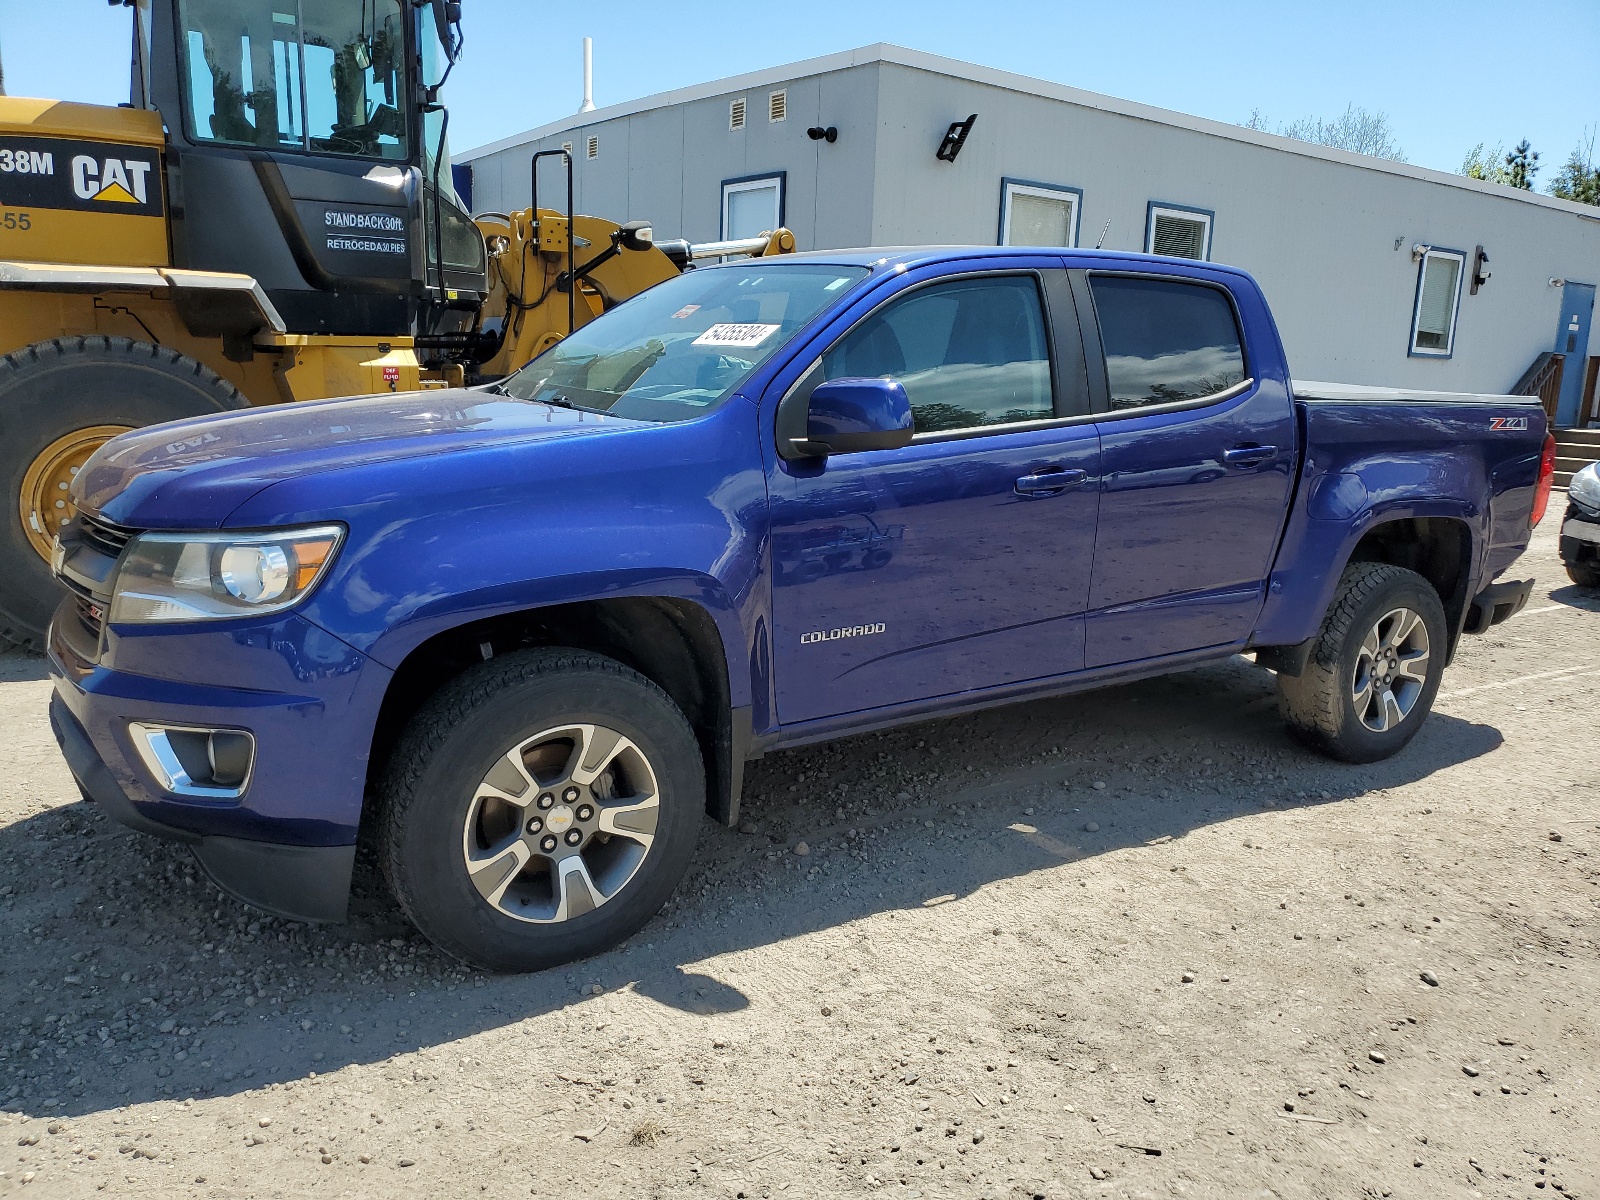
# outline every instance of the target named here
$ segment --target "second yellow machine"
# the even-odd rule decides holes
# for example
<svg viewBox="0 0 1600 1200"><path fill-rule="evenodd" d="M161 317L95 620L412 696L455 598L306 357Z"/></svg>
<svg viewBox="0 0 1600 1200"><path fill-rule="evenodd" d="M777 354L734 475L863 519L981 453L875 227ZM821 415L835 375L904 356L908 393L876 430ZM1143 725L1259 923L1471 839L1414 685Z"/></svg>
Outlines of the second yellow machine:
<svg viewBox="0 0 1600 1200"><path fill-rule="evenodd" d="M505 375L605 308L685 269L696 257L793 251L786 229L738 244L655 243L649 224L572 215L570 156L543 165L568 206L469 217L451 183L443 87L462 42L460 4L443 0L121 0L131 12L131 104L122 108L0 96L0 486L0 639L38 646L59 595L47 567L55 534L74 515L67 491L77 469L112 435L143 425L251 405L457 384Z"/></svg>

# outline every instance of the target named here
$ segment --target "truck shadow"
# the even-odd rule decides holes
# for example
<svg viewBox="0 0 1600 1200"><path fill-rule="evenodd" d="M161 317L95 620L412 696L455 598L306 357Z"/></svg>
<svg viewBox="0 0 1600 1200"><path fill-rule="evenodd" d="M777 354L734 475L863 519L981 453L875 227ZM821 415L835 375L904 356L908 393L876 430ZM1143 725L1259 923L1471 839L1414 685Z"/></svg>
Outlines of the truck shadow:
<svg viewBox="0 0 1600 1200"><path fill-rule="evenodd" d="M0 1048L0 1099L7 1109L38 1115L80 1115L132 1103L233 1093L413 1054L623 990L685 1012L714 1016L747 1007L752 1000L701 964L722 955L842 926L875 914L956 901L995 881L1032 874L1069 904L1078 878L1106 856L1142 854L1195 830L1280 809L1336 811L1342 801L1403 785L1493 752L1502 742L1496 729L1436 713L1404 754L1358 768L1316 758L1289 742L1277 720L1271 677L1242 660L1085 695L1037 702L773 755L750 768L743 833L706 825L695 866L666 909L627 944L587 962L530 976L488 976L459 966L423 942L388 898L368 852L361 855L350 923L314 928L266 917L227 898L204 879L183 849L124 831L81 802L0 829L0 938L11 951L0 962L0 1004L9 1016ZM541 1069L532 1049L525 1069Z"/></svg>

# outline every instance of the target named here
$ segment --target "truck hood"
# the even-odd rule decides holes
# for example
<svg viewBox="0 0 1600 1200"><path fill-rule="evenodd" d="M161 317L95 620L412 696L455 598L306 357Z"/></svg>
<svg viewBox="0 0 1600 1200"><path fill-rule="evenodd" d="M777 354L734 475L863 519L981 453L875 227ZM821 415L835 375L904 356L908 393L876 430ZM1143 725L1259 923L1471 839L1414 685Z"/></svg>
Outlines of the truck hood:
<svg viewBox="0 0 1600 1200"><path fill-rule="evenodd" d="M448 454L485 446L597 435L639 427L640 422L513 399L481 389L451 389L290 404L179 421L138 430L113 439L90 459L73 482L72 495L79 506L116 524L134 528L215 528L252 495L279 481L351 466Z"/></svg>

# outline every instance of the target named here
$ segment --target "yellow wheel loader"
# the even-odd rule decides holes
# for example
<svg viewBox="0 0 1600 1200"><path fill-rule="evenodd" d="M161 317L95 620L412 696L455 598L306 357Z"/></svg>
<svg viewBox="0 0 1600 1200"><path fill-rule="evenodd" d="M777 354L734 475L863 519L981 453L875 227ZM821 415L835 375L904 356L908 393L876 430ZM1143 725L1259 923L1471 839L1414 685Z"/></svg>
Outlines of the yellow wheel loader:
<svg viewBox="0 0 1600 1200"><path fill-rule="evenodd" d="M47 565L56 534L74 515L68 491L72 476L105 440L134 427L252 405L474 383L506 374L610 306L713 255L780 253L795 249L786 229L734 244L656 243L647 222L618 223L572 213L571 155L545 167L565 167L566 206L469 217L451 184L443 87L462 45L460 4L445 0L110 0L132 12L131 102L117 108L0 96L0 512L0 640L39 646L58 597Z"/></svg>

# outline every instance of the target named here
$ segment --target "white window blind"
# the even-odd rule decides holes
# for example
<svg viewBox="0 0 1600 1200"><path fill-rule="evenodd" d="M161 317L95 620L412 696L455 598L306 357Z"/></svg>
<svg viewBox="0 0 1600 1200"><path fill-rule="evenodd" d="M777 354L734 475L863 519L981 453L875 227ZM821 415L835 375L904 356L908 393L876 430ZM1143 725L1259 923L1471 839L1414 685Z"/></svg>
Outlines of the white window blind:
<svg viewBox="0 0 1600 1200"><path fill-rule="evenodd" d="M746 98L742 97L730 101L730 131L736 131L744 128L746 120Z"/></svg>
<svg viewBox="0 0 1600 1200"><path fill-rule="evenodd" d="M1412 349L1415 354L1449 355L1453 348L1453 335L1459 289L1465 256L1448 252L1429 250L1424 254L1421 266Z"/></svg>
<svg viewBox="0 0 1600 1200"><path fill-rule="evenodd" d="M1160 255L1200 260L1208 258L1210 218L1203 214L1191 214L1180 211L1155 209L1152 213L1149 241L1147 252Z"/></svg>
<svg viewBox="0 0 1600 1200"><path fill-rule="evenodd" d="M778 90L769 94L769 121L775 123L785 121L787 113L787 95L786 90Z"/></svg>
<svg viewBox="0 0 1600 1200"><path fill-rule="evenodd" d="M1037 186L1008 182L1004 187L1002 220L1002 244L1021 246L1054 246L1067 247L1076 245L1078 196L1073 192Z"/></svg>

